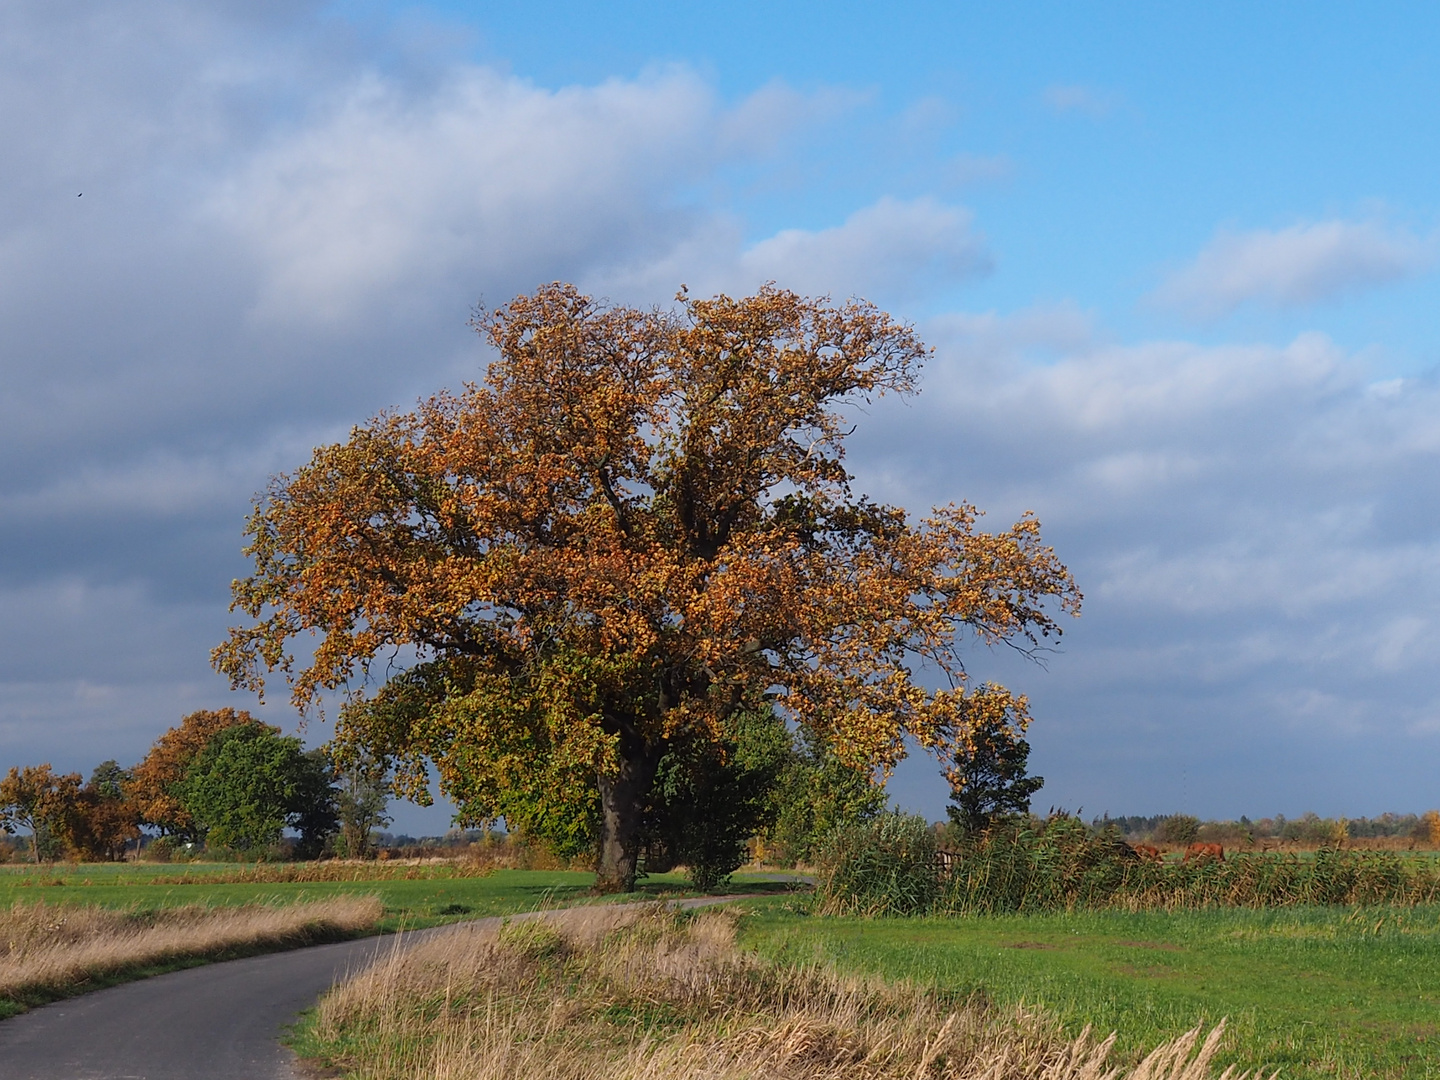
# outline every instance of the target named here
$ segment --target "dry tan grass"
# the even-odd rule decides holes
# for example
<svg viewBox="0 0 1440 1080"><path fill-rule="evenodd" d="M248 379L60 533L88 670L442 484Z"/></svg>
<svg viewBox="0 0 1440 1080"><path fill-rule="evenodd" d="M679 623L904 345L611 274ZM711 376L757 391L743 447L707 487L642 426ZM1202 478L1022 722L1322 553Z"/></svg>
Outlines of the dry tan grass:
<svg viewBox="0 0 1440 1080"><path fill-rule="evenodd" d="M468 926L404 950L336 989L321 1003L313 1036L329 1057L361 1080L602 1080L1055 1080L1209 1080L1223 1028L1202 1039L1199 1028L1157 1049L1129 1073L1108 1064L1113 1038L1064 1040L1045 1019L1024 1011L1002 1012L910 984L841 976L827 967L765 965L736 949L734 917L714 911L689 919L662 908L633 911L589 907L495 929ZM1223 1080L1242 1080L1231 1068Z"/></svg>
<svg viewBox="0 0 1440 1080"><path fill-rule="evenodd" d="M351 896L300 904L227 907L186 906L150 912L120 911L101 907L18 903L0 913L0 997L30 1003L76 992L88 983L132 970L190 958L311 943L360 932L375 925L384 911L379 899L371 896Z"/></svg>

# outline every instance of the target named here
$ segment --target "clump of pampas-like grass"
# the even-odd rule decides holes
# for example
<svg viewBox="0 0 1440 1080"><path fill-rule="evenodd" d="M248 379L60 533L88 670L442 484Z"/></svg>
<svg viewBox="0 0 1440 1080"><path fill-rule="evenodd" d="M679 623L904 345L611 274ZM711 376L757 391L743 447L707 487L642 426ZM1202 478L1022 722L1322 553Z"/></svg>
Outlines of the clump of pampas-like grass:
<svg viewBox="0 0 1440 1080"><path fill-rule="evenodd" d="M657 906L645 909L583 908L504 925L462 927L393 954L331 992L318 1008L309 1048L362 1080L501 1080L760 1080L1190 1080L1211 1080L1223 1025L1203 1037L1199 1028L1157 1049L1129 1071L1108 1064L1114 1038L1066 1040L1045 1018L1021 1009L1004 1011L913 984L841 975L826 966L769 965L736 949L734 915L717 911L688 916ZM1248 1077L1229 1068L1221 1080Z"/></svg>

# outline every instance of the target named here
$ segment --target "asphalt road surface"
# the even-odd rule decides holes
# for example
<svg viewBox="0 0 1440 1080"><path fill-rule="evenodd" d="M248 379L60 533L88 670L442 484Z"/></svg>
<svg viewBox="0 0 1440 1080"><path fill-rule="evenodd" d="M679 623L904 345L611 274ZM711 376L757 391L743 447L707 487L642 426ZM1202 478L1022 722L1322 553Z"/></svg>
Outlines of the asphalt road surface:
<svg viewBox="0 0 1440 1080"><path fill-rule="evenodd" d="M191 968L106 989L39 1008L0 1022L0 1077L4 1080L286 1080L298 1077L294 1054L278 1042L284 1028L336 981L396 947L395 937L373 937Z"/></svg>

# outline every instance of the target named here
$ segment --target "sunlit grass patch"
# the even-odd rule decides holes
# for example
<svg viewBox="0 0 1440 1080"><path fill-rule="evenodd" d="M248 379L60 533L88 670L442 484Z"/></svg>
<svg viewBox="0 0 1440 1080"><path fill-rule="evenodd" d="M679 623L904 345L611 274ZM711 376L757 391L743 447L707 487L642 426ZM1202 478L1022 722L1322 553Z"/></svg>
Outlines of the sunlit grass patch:
<svg viewBox="0 0 1440 1080"><path fill-rule="evenodd" d="M382 906L375 897L353 896L301 904L216 907L193 905L155 910L117 910L90 906L16 903L0 915L0 1016L15 1012L26 1006L53 1000L142 971L182 961L218 958L340 939L373 929L381 918Z"/></svg>
<svg viewBox="0 0 1440 1080"><path fill-rule="evenodd" d="M653 905L645 910L590 907L510 924L502 929L465 927L393 954L324 998L298 1048L365 1080L458 1076L470 1080L522 1076L536 1080L691 1080L695 1078L819 1080L962 1078L1077 1080L1106 1077L1111 1044L1086 1035L1067 1039L1045 1015L1023 1007L996 1007L979 998L911 982L841 974L828 965L767 963L736 948L734 915L714 911L690 917ZM1198 1028L1162 1046L1134 1077L1207 1078L1220 1038L1218 1030L1202 1043Z"/></svg>
<svg viewBox="0 0 1440 1080"><path fill-rule="evenodd" d="M1118 1030L1117 1060L1128 1060L1199 1021L1229 1020L1226 1048L1217 1060L1281 1067L1286 1078L1355 1077L1432 1077L1440 1074L1440 907L1231 909L1171 912L1093 912L953 918L820 918L770 903L744 923L743 944L776 961L830 963L856 973L880 973L934 984L957 994L981 994L1003 1007L1022 1003L1045 1010L1073 1034L1090 1024L1098 1031Z"/></svg>

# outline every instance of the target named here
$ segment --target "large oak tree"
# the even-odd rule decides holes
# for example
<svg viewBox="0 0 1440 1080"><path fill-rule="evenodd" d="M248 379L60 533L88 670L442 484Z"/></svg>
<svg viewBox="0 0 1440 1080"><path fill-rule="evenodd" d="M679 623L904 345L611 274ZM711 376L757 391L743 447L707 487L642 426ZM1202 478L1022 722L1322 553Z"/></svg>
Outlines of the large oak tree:
<svg viewBox="0 0 1440 1080"><path fill-rule="evenodd" d="M577 769L591 775L600 800L599 887L631 887L643 806L663 752L677 740L716 739L726 716L763 698L828 740L846 761L887 768L904 755L906 735L943 756L963 748L979 716L1025 726L1026 701L995 685L969 683L958 649L966 637L1029 649L1058 630L1058 613L1078 610L1080 594L1028 515L1002 533L981 532L970 504L947 505L918 520L853 491L843 456L854 408L884 392L911 393L927 351L911 329L862 301L837 305L770 287L747 299L680 297L676 312L609 307L558 283L477 316L476 327L496 350L482 384L436 395L411 412L384 413L270 485L247 525L255 572L234 584L234 606L251 618L215 650L214 663L239 687L262 690L266 672L283 671L302 710L333 688L360 694L380 671L416 658L366 705L341 712L338 739L396 761L400 783L419 791L427 759L470 809L502 814L513 791L574 803ZM296 661L292 639L307 631L318 635L307 662ZM923 667L941 687L930 690L914 674Z"/></svg>

